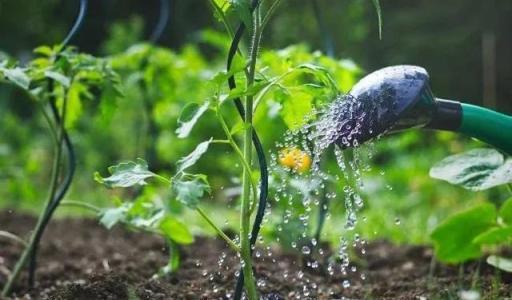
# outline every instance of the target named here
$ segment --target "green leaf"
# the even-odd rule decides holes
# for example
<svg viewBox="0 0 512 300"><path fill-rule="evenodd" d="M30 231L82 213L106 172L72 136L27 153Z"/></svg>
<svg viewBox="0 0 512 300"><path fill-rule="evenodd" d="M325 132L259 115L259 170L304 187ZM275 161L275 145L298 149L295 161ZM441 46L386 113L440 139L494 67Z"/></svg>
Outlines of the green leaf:
<svg viewBox="0 0 512 300"><path fill-rule="evenodd" d="M45 71L44 76L51 79L59 83L66 88L69 88L70 86L71 81L70 78L59 72L53 71Z"/></svg>
<svg viewBox="0 0 512 300"><path fill-rule="evenodd" d="M309 93L301 91L297 91L293 93L293 97L289 97L285 96L288 93L276 92L276 95L283 95L284 97L281 98L282 106L280 113L288 128L292 129L296 129L302 126L306 122L306 117L312 112L313 108L313 96Z"/></svg>
<svg viewBox="0 0 512 300"><path fill-rule="evenodd" d="M254 96L271 83L272 82L266 81L259 81L247 88L244 86L239 86L232 90L230 90L229 94L222 99L222 102L226 102L225 101L243 97L248 96Z"/></svg>
<svg viewBox="0 0 512 300"><path fill-rule="evenodd" d="M229 0L213 0L214 4L216 4L224 13L228 11L231 6L231 1Z"/></svg>
<svg viewBox="0 0 512 300"><path fill-rule="evenodd" d="M512 273L512 260L510 259L492 255L487 258L487 263L492 266L503 271L507 272Z"/></svg>
<svg viewBox="0 0 512 300"><path fill-rule="evenodd" d="M172 190L175 195L176 199L185 205L191 208L196 208L199 202L206 192L209 193L210 191L210 187L204 175L195 175L190 178L184 179L175 179L172 184Z"/></svg>
<svg viewBox="0 0 512 300"><path fill-rule="evenodd" d="M209 106L209 101L205 101L202 105L195 103L191 103L185 106L178 120L179 127L175 130L178 138L187 138L196 123L199 119L207 110Z"/></svg>
<svg viewBox="0 0 512 300"><path fill-rule="evenodd" d="M112 227L118 223L122 222L126 217L126 215L131 206L127 205L121 205L121 206L113 208L108 208L103 210L100 214L100 218L99 222L104 225L107 229L111 229Z"/></svg>
<svg viewBox="0 0 512 300"><path fill-rule="evenodd" d="M185 157L179 160L177 164L177 174L181 173L188 168L192 166L200 159L203 154L207 152L209 146L212 140L212 139L209 140L201 143L194 149L195 150Z"/></svg>
<svg viewBox="0 0 512 300"><path fill-rule="evenodd" d="M479 245L472 242L475 237L496 225L496 208L491 203L483 203L467 210L453 215L437 226L431 235L434 245L435 251L437 258L444 262L451 263L456 263L481 256L481 249Z"/></svg>
<svg viewBox="0 0 512 300"><path fill-rule="evenodd" d="M160 222L159 227L160 231L168 238L173 241L179 244L189 244L193 242L194 238L190 232L185 224L170 216L167 216Z"/></svg>
<svg viewBox="0 0 512 300"><path fill-rule="evenodd" d="M0 70L6 78L14 84L20 87L25 90L29 90L28 89L30 85L30 79L28 75L26 74L24 69L18 67L12 68L5 68L1 67Z"/></svg>
<svg viewBox="0 0 512 300"><path fill-rule="evenodd" d="M36 54L42 55L48 57L52 56L54 53L54 51L51 47L47 46L40 46L36 48L35 48L33 52Z"/></svg>
<svg viewBox="0 0 512 300"><path fill-rule="evenodd" d="M245 24L247 28L252 28L253 22L250 4L249 0L231 0L231 4L234 10L237 14L241 21Z"/></svg>
<svg viewBox="0 0 512 300"><path fill-rule="evenodd" d="M378 19L379 35L379 39L382 39L382 29L383 27L382 14L380 2L380 0L372 0L373 3L377 14Z"/></svg>
<svg viewBox="0 0 512 300"><path fill-rule="evenodd" d="M109 167L109 171L111 176L104 178L97 172L95 174L95 180L109 188L120 187L130 187L136 185L146 185L145 179L157 176L153 172L149 171L147 163L142 159L138 158L135 162L130 161L128 162L123 162L115 166Z"/></svg>
<svg viewBox="0 0 512 300"><path fill-rule="evenodd" d="M337 91L337 85L335 81L329 71L325 67L309 63L305 63L298 66L297 69L305 71L307 71L315 76L323 82L329 88Z"/></svg>
<svg viewBox="0 0 512 300"><path fill-rule="evenodd" d="M509 225L512 225L512 198L510 198L504 202L501 206L498 214L500 218L501 218L503 222Z"/></svg>
<svg viewBox="0 0 512 300"><path fill-rule="evenodd" d="M211 78L208 82L213 85L218 87L224 85L228 79L230 77L242 72L245 68L247 65L249 63L238 56L235 56L231 67L228 73L226 70L216 72Z"/></svg>
<svg viewBox="0 0 512 300"><path fill-rule="evenodd" d="M66 118L66 128L72 128L79 118L82 113L83 109L81 98L83 94L87 94L88 92L86 86L79 82L73 82L68 90L67 95L67 102L66 109L67 107Z"/></svg>
<svg viewBox="0 0 512 300"><path fill-rule="evenodd" d="M430 176L434 178L445 180L453 184L460 185L465 188L470 190L477 191L488 189L500 185L512 182L512 159L505 160L504 156L499 152L493 149L480 148L471 150L467 152L447 157L432 167L430 171Z"/></svg>
<svg viewBox="0 0 512 300"><path fill-rule="evenodd" d="M494 227L480 234L473 239L473 243L480 245L486 244L487 245L492 245L503 244L508 242L512 236L512 227L508 226L506 227Z"/></svg>

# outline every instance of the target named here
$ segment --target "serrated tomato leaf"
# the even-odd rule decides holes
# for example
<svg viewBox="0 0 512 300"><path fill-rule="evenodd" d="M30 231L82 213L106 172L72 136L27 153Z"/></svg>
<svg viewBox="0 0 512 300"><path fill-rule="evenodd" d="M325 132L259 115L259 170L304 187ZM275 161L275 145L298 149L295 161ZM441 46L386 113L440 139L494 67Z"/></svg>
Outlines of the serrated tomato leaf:
<svg viewBox="0 0 512 300"><path fill-rule="evenodd" d="M115 225L125 220L127 212L129 211L130 207L129 203L126 203L118 207L110 208L103 209L100 213L100 218L99 222L103 225L108 229L110 229Z"/></svg>
<svg viewBox="0 0 512 300"><path fill-rule="evenodd" d="M187 206L191 208L196 208L199 202L204 196L205 194L210 192L210 187L205 175L187 175L186 178L174 179L171 187L176 199L177 200Z"/></svg>
<svg viewBox="0 0 512 300"><path fill-rule="evenodd" d="M133 161L123 162L115 166L109 167L109 171L112 175L108 177L102 177L97 171L95 174L95 180L100 183L104 185L108 188L121 187L130 187L136 185L144 185L146 184L145 180L152 177L156 177L156 174L148 170L148 165L144 160L139 158L134 163Z"/></svg>
<svg viewBox="0 0 512 300"><path fill-rule="evenodd" d="M505 159L501 153L493 149L480 148L471 150L467 152L447 157L433 166L430 171L430 176L434 178L441 179L460 186L470 190L477 191L488 189L500 185L512 182L512 159Z"/></svg>

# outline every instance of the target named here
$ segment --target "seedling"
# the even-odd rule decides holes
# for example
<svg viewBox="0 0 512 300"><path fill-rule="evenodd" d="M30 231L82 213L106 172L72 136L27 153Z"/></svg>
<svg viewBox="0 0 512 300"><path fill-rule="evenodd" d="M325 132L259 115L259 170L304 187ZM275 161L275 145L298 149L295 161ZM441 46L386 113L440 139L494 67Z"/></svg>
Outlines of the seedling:
<svg viewBox="0 0 512 300"><path fill-rule="evenodd" d="M25 66L20 66L15 63L5 61L0 64L0 74L2 80L15 85L24 91L40 107L47 122L55 149L48 196L35 228L28 242L2 292L3 296L7 296L21 271L30 261L29 278L29 283L33 285L37 251L39 242L49 221L69 188L74 173L75 163L74 153L68 131L77 121L82 111L82 102L96 98L92 91L101 91L104 101L101 105L110 105L120 93L117 89L118 79L115 73L111 70L106 61L84 54L78 53L75 49L58 46L51 48L43 45L34 51L39 56ZM67 154L67 164L68 170L67 175L62 168L66 165L65 154Z"/></svg>

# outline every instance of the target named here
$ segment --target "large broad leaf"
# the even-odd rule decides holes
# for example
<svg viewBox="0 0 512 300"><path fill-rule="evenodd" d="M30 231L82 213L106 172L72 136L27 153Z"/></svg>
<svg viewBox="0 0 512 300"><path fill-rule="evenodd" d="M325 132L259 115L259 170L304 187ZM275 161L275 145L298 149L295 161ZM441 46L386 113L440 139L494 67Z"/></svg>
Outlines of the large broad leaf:
<svg viewBox="0 0 512 300"><path fill-rule="evenodd" d="M507 272L512 273L512 260L510 259L492 255L487 258L487 263L503 271Z"/></svg>
<svg viewBox="0 0 512 300"><path fill-rule="evenodd" d="M186 106L183 110L178 120L179 127L176 131L178 138L187 138L196 123L199 119L209 107L209 102L205 101L202 105L196 103L192 103Z"/></svg>
<svg viewBox="0 0 512 300"><path fill-rule="evenodd" d="M453 184L461 185L463 187L470 190L477 191L488 189L500 185L512 182L512 159L505 159L501 153L493 149L476 149L460 154L447 157L432 167L430 171L430 176L434 178L445 180Z"/></svg>
<svg viewBox="0 0 512 300"><path fill-rule="evenodd" d="M203 154L207 152L209 146L212 140L211 138L210 140L200 143L195 149L195 150L185 157L179 160L177 164L177 174L181 173L188 168L192 166L200 159Z"/></svg>
<svg viewBox="0 0 512 300"><path fill-rule="evenodd" d="M502 204L499 211L499 216L503 222L507 224L512 226L512 198L510 198Z"/></svg>
<svg viewBox="0 0 512 300"><path fill-rule="evenodd" d="M28 90L30 83L30 79L28 75L26 74L24 69L18 67L12 68L8 68L0 67L0 71L9 81L25 90Z"/></svg>
<svg viewBox="0 0 512 300"><path fill-rule="evenodd" d="M179 244L190 244L195 240L185 224L167 215L160 223L159 228L162 233L168 238L173 241Z"/></svg>
<svg viewBox="0 0 512 300"><path fill-rule="evenodd" d="M508 226L506 227L495 227L488 230L480 234L474 238L473 243L480 245L490 245L507 244L512 237L512 227Z"/></svg>
<svg viewBox="0 0 512 300"><path fill-rule="evenodd" d="M150 171L149 172L147 163L142 159L139 158L134 162L131 161L118 164L118 165L109 167L109 171L111 174L111 176L103 178L97 171L95 174L95 180L109 188L120 187L130 187L136 185L146 185L145 179L156 176L157 175Z"/></svg>
<svg viewBox="0 0 512 300"><path fill-rule="evenodd" d="M431 237L434 243L435 252L438 259L448 263L458 263L473 258L481 256L481 249L480 245L473 243L475 237L495 226L497 214L494 205L488 203L484 203L462 212L453 215L438 226L432 233Z"/></svg>
<svg viewBox="0 0 512 300"><path fill-rule="evenodd" d="M191 208L196 208L199 202L203 197L206 193L210 192L210 187L204 175L197 175L191 176L191 175L186 178L182 178L173 180L172 187L173 192L177 200Z"/></svg>

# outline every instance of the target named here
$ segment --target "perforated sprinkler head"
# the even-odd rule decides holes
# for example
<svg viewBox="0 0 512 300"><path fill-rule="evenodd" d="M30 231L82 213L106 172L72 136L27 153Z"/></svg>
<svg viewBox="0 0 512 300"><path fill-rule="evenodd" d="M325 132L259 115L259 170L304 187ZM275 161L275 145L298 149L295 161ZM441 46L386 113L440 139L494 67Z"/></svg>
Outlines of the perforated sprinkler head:
<svg viewBox="0 0 512 300"><path fill-rule="evenodd" d="M512 153L512 140L509 135L512 130L512 117L481 107L435 97L430 87L429 76L425 69L417 66L404 65L388 67L378 70L362 78L352 89L349 94L336 101L327 114L328 124L335 126L333 142L344 148L353 147L386 133L416 127L423 127L433 129L455 131L474 137L503 150L508 153Z"/></svg>

